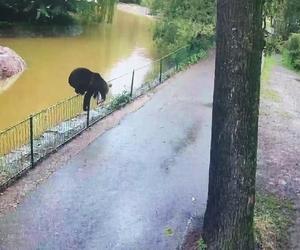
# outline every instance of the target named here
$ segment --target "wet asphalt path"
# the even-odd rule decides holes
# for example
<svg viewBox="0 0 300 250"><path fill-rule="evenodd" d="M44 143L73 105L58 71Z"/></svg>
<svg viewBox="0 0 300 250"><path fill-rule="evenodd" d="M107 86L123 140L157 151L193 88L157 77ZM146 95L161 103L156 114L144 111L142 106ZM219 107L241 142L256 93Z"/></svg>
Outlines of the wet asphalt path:
<svg viewBox="0 0 300 250"><path fill-rule="evenodd" d="M177 75L161 88L143 108L129 115L116 127L107 132L71 160L69 164L55 173L26 198L16 211L6 215L0 219L0 249L125 249L161 250L176 249L181 242L190 216L203 216L207 195L211 116L214 65L212 57ZM172 229L173 235L165 234L168 228Z"/></svg>

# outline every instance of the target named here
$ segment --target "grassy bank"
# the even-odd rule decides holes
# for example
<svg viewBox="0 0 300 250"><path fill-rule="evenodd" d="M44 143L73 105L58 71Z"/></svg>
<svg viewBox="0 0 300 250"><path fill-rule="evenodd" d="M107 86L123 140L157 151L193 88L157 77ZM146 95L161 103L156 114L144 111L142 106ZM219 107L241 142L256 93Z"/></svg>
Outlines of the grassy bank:
<svg viewBox="0 0 300 250"><path fill-rule="evenodd" d="M284 250L289 248L287 246L288 242L288 230L290 227L292 222L293 212L294 211L292 203L290 201L278 198L274 195L261 192L258 192L256 196L255 217L254 219L255 223L255 232L257 241L260 249L269 250L277 250L281 249Z"/></svg>
<svg viewBox="0 0 300 250"><path fill-rule="evenodd" d="M255 223L255 230L256 238L259 248L259 249L270 250L283 250L288 249L288 242L289 238L288 231L292 223L292 218L294 213L293 204L288 200L282 199L274 195L261 190L257 190L254 221ZM280 58L277 56L268 56L264 58L264 64L261 77L261 100L269 102L280 102L281 98L278 92L272 89L269 81L273 67L280 62Z"/></svg>
<svg viewBox="0 0 300 250"><path fill-rule="evenodd" d="M289 238L288 231L292 223L292 219L294 214L294 209L292 203L288 200L278 198L274 195L265 193L259 190L256 195L256 200L254 221L255 225L255 234L257 247L255 248L258 250L284 250L288 249L288 242ZM197 250L203 250L207 249L205 242L201 239L196 242Z"/></svg>
<svg viewBox="0 0 300 250"><path fill-rule="evenodd" d="M261 77L261 98L265 99L269 101L280 102L281 100L281 98L278 92L270 88L268 81L271 73L272 68L275 66L276 62L276 60L274 56L268 56L264 58L264 64Z"/></svg>

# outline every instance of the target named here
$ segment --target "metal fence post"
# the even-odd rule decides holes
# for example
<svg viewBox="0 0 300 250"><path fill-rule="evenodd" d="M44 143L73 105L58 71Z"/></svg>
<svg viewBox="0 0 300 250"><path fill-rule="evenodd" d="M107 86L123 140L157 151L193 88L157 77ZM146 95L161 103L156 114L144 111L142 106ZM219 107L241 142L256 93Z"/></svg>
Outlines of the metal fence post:
<svg viewBox="0 0 300 250"><path fill-rule="evenodd" d="M162 83L162 60L164 59L161 59L160 62L160 75L159 82Z"/></svg>
<svg viewBox="0 0 300 250"><path fill-rule="evenodd" d="M132 97L133 93L134 79L135 75L135 71L134 69L132 75L131 88L130 93L130 97Z"/></svg>
<svg viewBox="0 0 300 250"><path fill-rule="evenodd" d="M90 124L90 101L88 105L87 116L87 128L89 128Z"/></svg>
<svg viewBox="0 0 300 250"><path fill-rule="evenodd" d="M31 114L29 121L30 119L30 141L31 157L31 165L33 168L34 164L34 148L33 141L34 137L33 130L33 117Z"/></svg>

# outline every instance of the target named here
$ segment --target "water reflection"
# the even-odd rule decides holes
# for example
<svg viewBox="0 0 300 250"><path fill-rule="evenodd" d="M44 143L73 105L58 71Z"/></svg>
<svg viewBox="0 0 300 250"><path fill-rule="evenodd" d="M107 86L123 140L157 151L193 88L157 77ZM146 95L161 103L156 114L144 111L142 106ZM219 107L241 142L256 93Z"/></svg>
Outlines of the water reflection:
<svg viewBox="0 0 300 250"><path fill-rule="evenodd" d="M106 78L113 81L110 82L112 83L111 94L115 95L120 93L125 90L129 91L131 86L133 69L137 69L144 65L145 65L143 72L138 71L139 73L138 75L135 71L134 82L134 87L137 88L143 83L145 78L147 74L151 68L151 64L152 60L148 57L146 53L147 53L146 49L142 48L136 48L128 58L119 61L112 69Z"/></svg>

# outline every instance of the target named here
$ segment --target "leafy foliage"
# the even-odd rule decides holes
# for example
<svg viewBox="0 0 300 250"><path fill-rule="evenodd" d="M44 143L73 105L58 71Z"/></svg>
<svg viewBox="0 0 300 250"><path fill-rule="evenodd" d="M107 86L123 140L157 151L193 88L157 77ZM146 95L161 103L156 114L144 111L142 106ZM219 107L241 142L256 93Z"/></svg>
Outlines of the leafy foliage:
<svg viewBox="0 0 300 250"><path fill-rule="evenodd" d="M267 32L266 45L265 52L269 55L272 53L283 53L284 41L288 40L291 33L300 32L300 0L265 0L264 13L264 26Z"/></svg>
<svg viewBox="0 0 300 250"><path fill-rule="evenodd" d="M112 18L113 8L116 0L98 0L94 1L78 0L38 0L34 1L30 0L0 0L0 21L16 22L39 23L57 23L62 24L69 23L74 21L74 15L78 14L82 17L92 16L93 21L99 21L106 20L110 21Z"/></svg>
<svg viewBox="0 0 300 250"><path fill-rule="evenodd" d="M149 5L153 12L161 16L156 26L154 37L160 48L164 51L171 51L188 43L200 43L201 47L203 48L212 42L214 38L215 28L215 0L167 0L163 1L159 0L147 0L147 4Z"/></svg>
<svg viewBox="0 0 300 250"><path fill-rule="evenodd" d="M270 34L266 37L265 54L268 56L275 52L276 53L280 53L282 51L283 43L279 36L272 34Z"/></svg>
<svg viewBox="0 0 300 250"><path fill-rule="evenodd" d="M124 106L131 101L130 93L126 91L123 91L122 93L114 97L111 102L109 108L111 110L116 110Z"/></svg>
<svg viewBox="0 0 300 250"><path fill-rule="evenodd" d="M289 34L293 33L300 32L300 0L266 0L264 9L265 25L267 27L267 20L271 21L270 22L270 26L274 29L274 34L278 35L282 40L288 40Z"/></svg>
<svg viewBox="0 0 300 250"><path fill-rule="evenodd" d="M84 23L92 23L105 21L112 22L114 11L114 7L116 0L102 0L90 1L90 2L83 0L79 1L77 1L77 6L76 11L78 15L80 21Z"/></svg>
<svg viewBox="0 0 300 250"><path fill-rule="evenodd" d="M186 58L182 58L176 59L181 62L178 65L178 71L180 71L184 70L189 67L189 66L194 64L198 62L199 62L199 60L206 58L208 55L207 50L201 49L200 49L196 51L190 50L190 55L187 55Z"/></svg>
<svg viewBox="0 0 300 250"><path fill-rule="evenodd" d="M128 3L141 4L141 0L120 0L120 2Z"/></svg>
<svg viewBox="0 0 300 250"><path fill-rule="evenodd" d="M207 245L205 243L203 239L201 239L197 241L198 249L199 250L206 250L207 249Z"/></svg>
<svg viewBox="0 0 300 250"><path fill-rule="evenodd" d="M295 69L300 70L300 34L292 34L288 41L287 46L288 56L290 60L291 65L295 68Z"/></svg>

